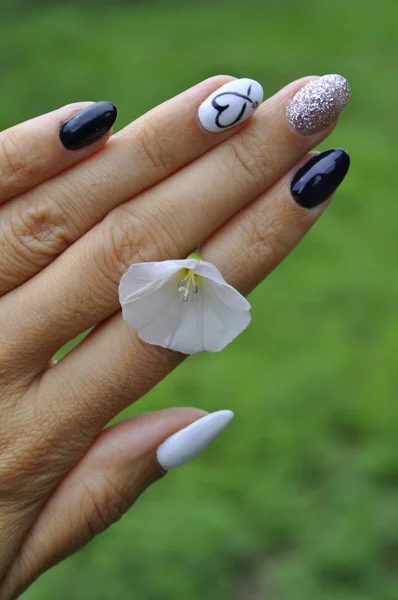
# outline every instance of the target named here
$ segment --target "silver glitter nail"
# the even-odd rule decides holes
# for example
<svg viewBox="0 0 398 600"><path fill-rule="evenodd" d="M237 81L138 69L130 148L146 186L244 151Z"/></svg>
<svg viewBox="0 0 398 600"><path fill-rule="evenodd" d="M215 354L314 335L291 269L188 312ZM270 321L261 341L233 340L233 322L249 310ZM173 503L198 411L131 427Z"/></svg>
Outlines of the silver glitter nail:
<svg viewBox="0 0 398 600"><path fill-rule="evenodd" d="M292 99L288 101L286 108L286 117L290 125L298 134L306 136L318 133L331 125L346 105L349 99L351 91L348 81L340 75L334 74L330 74L315 79L311 81L296 93Z"/></svg>

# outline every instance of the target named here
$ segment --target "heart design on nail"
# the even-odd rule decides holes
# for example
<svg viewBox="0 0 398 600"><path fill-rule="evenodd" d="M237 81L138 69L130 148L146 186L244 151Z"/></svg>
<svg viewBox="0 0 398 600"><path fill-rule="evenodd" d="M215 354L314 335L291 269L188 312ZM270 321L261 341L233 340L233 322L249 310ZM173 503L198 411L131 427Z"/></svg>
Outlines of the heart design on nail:
<svg viewBox="0 0 398 600"><path fill-rule="evenodd" d="M250 105L254 111L259 104L257 101L253 101L250 95L252 87L250 84L246 95L236 92L223 92L214 97L211 103L217 112L215 123L220 129L228 128L238 123L244 116L247 106ZM242 99L240 104L232 100L236 98ZM223 115L226 122L221 123L220 120ZM231 111L227 112L231 107L233 101L235 106L234 106ZM222 104L219 102L219 98L223 98Z"/></svg>

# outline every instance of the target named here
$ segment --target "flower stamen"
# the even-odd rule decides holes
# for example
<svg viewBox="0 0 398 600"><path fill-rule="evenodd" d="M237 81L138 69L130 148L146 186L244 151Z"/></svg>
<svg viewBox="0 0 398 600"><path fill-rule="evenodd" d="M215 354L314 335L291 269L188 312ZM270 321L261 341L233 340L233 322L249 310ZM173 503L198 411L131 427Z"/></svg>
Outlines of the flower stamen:
<svg viewBox="0 0 398 600"><path fill-rule="evenodd" d="M178 291L183 293L183 301L186 302L188 301L191 293L198 294L199 288L196 282L195 273L190 270L185 278L179 280L177 285Z"/></svg>

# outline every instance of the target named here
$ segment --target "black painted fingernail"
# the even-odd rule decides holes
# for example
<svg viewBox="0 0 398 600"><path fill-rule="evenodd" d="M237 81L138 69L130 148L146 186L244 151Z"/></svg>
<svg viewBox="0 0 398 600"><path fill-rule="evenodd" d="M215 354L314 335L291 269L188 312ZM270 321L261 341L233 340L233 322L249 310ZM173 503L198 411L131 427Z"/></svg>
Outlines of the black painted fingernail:
<svg viewBox="0 0 398 600"><path fill-rule="evenodd" d="M334 192L342 182L350 166L350 157L343 149L331 149L314 156L296 172L291 183L291 193L294 199L300 206L310 209L315 207L327 200Z"/></svg>
<svg viewBox="0 0 398 600"><path fill-rule="evenodd" d="M111 102L101 101L90 105L84 108L65 121L61 127L59 135L61 142L66 149L71 150L77 150L91 144L99 139L110 130L117 118L117 109Z"/></svg>

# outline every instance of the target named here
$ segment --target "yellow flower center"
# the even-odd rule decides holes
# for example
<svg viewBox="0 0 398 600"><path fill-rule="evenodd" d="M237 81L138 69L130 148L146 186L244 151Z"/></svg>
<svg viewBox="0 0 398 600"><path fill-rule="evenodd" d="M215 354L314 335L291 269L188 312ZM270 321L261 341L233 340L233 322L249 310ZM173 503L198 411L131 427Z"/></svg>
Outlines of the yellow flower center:
<svg viewBox="0 0 398 600"><path fill-rule="evenodd" d="M179 280L177 285L178 289L183 295L183 301L187 302L191 294L198 294L199 290L198 283L199 276L197 276L190 268L185 270L186 276Z"/></svg>

